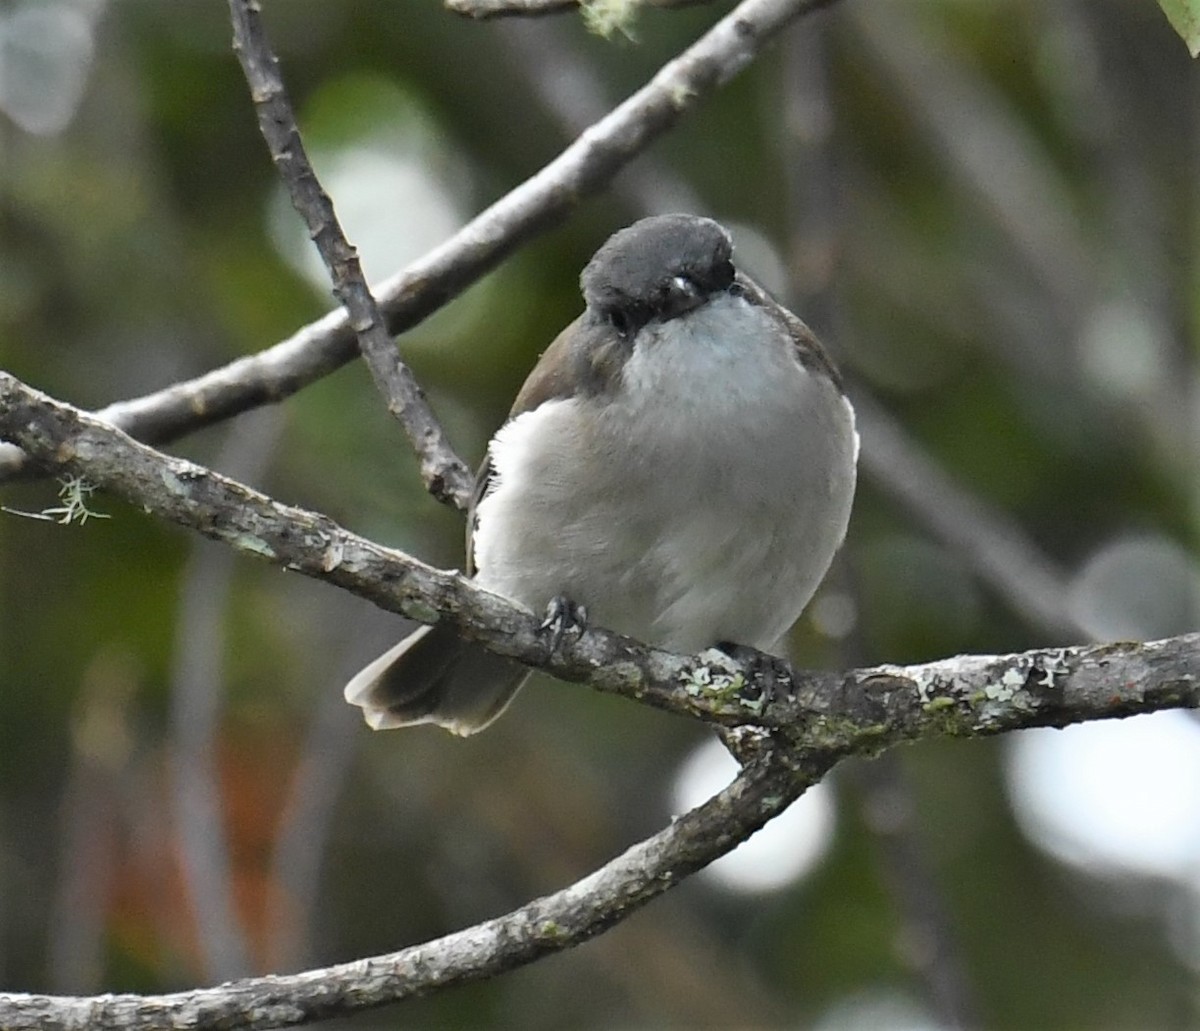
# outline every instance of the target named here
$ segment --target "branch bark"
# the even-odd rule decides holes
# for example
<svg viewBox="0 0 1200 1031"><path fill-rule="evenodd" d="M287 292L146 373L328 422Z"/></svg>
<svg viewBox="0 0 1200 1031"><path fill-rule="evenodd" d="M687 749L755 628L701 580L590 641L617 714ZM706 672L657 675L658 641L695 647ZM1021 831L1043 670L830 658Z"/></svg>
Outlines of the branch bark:
<svg viewBox="0 0 1200 1031"><path fill-rule="evenodd" d="M501 654L573 681L726 727L757 726L784 733L801 746L866 754L897 741L941 734L983 735L1030 725L1062 725L1084 719L1198 704L1196 636L1172 639L1179 649L1133 644L1047 649L1011 656L964 656L911 667L880 666L846 673L799 671L769 657L746 664L714 650L690 657L671 654L595 627L554 644L537 616L451 572L440 570L349 532L324 515L278 503L255 490L194 463L158 452L89 414L54 400L0 371L0 438L11 439L52 470L79 475L149 513L191 528L242 552L352 591L384 608L427 623L446 619L465 636Z"/></svg>
<svg viewBox="0 0 1200 1031"><path fill-rule="evenodd" d="M1158 642L1041 650L1006 656L962 656L922 665L819 673L776 668L770 674L791 692L764 701L762 672L712 652L694 658L671 655L594 628L555 651L539 633L537 617L475 587L470 582L359 538L321 515L282 505L241 484L138 443L109 424L34 391L0 372L0 437L16 441L48 468L82 475L154 515L173 520L275 564L345 587L384 606L429 621L442 617L494 650L577 680L740 731L744 770L729 788L584 879L498 919L401 952L289 976L259 978L167 996L102 996L90 999L0 994L0 1026L8 1028L260 1028L286 1026L374 1007L488 976L587 940L730 849L783 809L844 756L874 754L900 741L943 735L978 736L1025 727L1048 726L1200 703L1200 632Z"/></svg>
<svg viewBox="0 0 1200 1031"><path fill-rule="evenodd" d="M367 283L356 251L346 238L328 194L323 189L307 155L279 69L278 62L267 41L258 0L229 0L233 32L233 47L247 80L262 134L296 211L301 215L329 273L334 294L343 305L373 379L391 413L401 423L418 458L423 482L435 499L466 509L474 480L466 464L457 456L410 369L401 361L380 309Z"/></svg>
<svg viewBox="0 0 1200 1031"><path fill-rule="evenodd" d="M731 848L776 814L844 755L875 753L899 741L948 734L970 736L1200 704L1200 633L1159 642L1042 650L1015 655L962 657L913 667L882 666L843 674L784 672L795 695L762 704L758 674L721 656L671 657L596 629L556 653L539 637L536 618L456 577L357 537L320 515L288 507L193 464L160 455L102 422L31 392L9 376L0 376L0 430L48 466L87 476L133 503L277 564L344 586L386 607L428 620L448 617L467 634L500 652L574 679L713 722L776 727L776 740L728 791L581 882L503 917L414 949L288 977L261 978L167 996L103 996L87 999L0 993L0 1026L8 1028L259 1028L287 1026L382 1005L495 974L588 939Z"/></svg>
<svg viewBox="0 0 1200 1031"><path fill-rule="evenodd" d="M562 13L587 6L587 0L444 0L445 8L454 13L476 20L518 16L535 17ZM661 8L679 8L699 5L710 0L639 0L642 6Z"/></svg>
<svg viewBox="0 0 1200 1031"><path fill-rule="evenodd" d="M109 995L83 999L0 992L0 1026L10 1031L147 1031L151 1029L266 1028L290 1026L361 1011L492 976L590 939L742 841L790 803L829 768L831 756L813 756L800 764L778 751L748 764L728 788L590 875L563 890L534 901L509 914L428 943L389 954L292 975L248 979L210 988L159 996Z"/></svg>
<svg viewBox="0 0 1200 1031"><path fill-rule="evenodd" d="M398 334L419 323L499 263L525 241L556 222L584 198L603 189L621 169L709 95L735 77L775 35L794 20L830 4L831 0L745 0L655 75L649 83L587 129L554 160L485 210L447 241L379 286L376 294L390 333ZM141 440L160 444L260 405L278 402L352 360L359 353L346 311L339 308L275 345L194 379L139 398L112 404L96 414ZM0 450L0 481L30 472L25 455L10 446Z"/></svg>

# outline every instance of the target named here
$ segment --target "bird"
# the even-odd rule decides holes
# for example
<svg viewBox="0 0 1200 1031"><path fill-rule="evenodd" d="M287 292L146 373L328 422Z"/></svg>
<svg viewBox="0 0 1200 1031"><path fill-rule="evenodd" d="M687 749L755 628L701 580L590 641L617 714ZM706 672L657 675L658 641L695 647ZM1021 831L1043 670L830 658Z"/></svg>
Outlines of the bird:
<svg viewBox="0 0 1200 1031"><path fill-rule="evenodd" d="M810 601L846 534L853 500L859 443L854 414L837 369L809 327L734 265L732 237L717 221L688 213L646 217L608 237L579 277L585 309L546 349L517 395L508 418L490 442L476 477L467 517L466 572L480 586L536 613L551 609L674 652L692 654L714 646L748 648L781 656L784 636ZM460 637L449 624L422 625L352 678L343 693L375 730L430 722L464 737L487 727L505 710L530 670Z"/></svg>

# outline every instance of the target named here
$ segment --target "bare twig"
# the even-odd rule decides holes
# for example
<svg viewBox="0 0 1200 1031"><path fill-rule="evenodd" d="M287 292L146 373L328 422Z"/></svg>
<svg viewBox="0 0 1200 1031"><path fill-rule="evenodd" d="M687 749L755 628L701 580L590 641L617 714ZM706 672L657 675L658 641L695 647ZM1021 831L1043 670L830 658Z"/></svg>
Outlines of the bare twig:
<svg viewBox="0 0 1200 1031"><path fill-rule="evenodd" d="M968 1029L981 1027L973 992L944 895L929 863L917 817L917 802L911 781L896 752L891 752L872 762L856 764L853 779L859 788L865 821L874 839L877 860L883 880L892 896L899 926L897 935L903 958L924 983L938 1026L948 1029Z"/></svg>
<svg viewBox="0 0 1200 1031"><path fill-rule="evenodd" d="M896 91L938 160L945 166L948 184L989 216L988 223L1008 244L1007 248L990 248L980 265L1005 269L1003 278L967 269L966 278L977 280L981 306L1007 331L987 334L983 339L996 345L996 356L1023 375L1047 379L1071 392L1079 390L1078 367L1072 351L1084 318L1097 296L1096 264L1077 218L1067 183L1043 145L1011 109L1011 103L989 84L930 23L896 16L887 5L864 5L850 16L868 55Z"/></svg>
<svg viewBox="0 0 1200 1031"><path fill-rule="evenodd" d="M251 973L248 944L236 911L230 858L225 835L217 748L223 649L222 619L234 569L234 553L204 539L195 540L184 576L177 629L171 692L171 781L174 829L178 836L182 873L196 929L202 964L210 979L220 981Z"/></svg>
<svg viewBox="0 0 1200 1031"><path fill-rule="evenodd" d="M565 139L572 139L604 115L611 105L602 80L563 25L552 21L509 20L495 29L511 53L510 68L524 79L539 103L559 126ZM648 214L675 211L704 214L704 202L685 180L678 176L656 155L650 152L628 167L612 185L612 192L626 199L638 211Z"/></svg>
<svg viewBox="0 0 1200 1031"><path fill-rule="evenodd" d="M700 102L739 73L774 35L795 19L830 4L833 0L745 0L657 73L649 83L585 131L554 160L480 214L447 241L379 286L375 292L391 333L399 333L419 323L492 268L525 241L555 222L585 197L605 187L620 169ZM197 378L133 400L112 404L97 414L138 438L158 444L265 403L278 402L351 360L359 352L346 314L340 309L307 326L285 341ZM0 479L12 478L26 468L26 459L16 448L0 448Z"/></svg>
<svg viewBox="0 0 1200 1031"><path fill-rule="evenodd" d="M1072 211L1067 187L1040 143L978 75L972 75L962 57L926 23L900 16L886 5L866 5L855 12L853 21L873 58L888 75L935 146L939 157L950 164L956 184L973 193L994 218L994 225L1007 236L1023 265L1032 269L1051 294L1067 322L1075 321L1093 289L1088 248Z"/></svg>
<svg viewBox="0 0 1200 1031"><path fill-rule="evenodd" d="M455 453L410 369L401 361L381 311L367 284L357 253L344 234L328 194L323 189L308 158L278 66L264 31L258 0L229 0L233 32L233 45L248 83L261 131L295 208L304 220L331 277L333 292L347 311L362 354L390 413L400 421L417 455L423 482L434 497L465 509L471 493L473 479L469 468Z"/></svg>
<svg viewBox="0 0 1200 1031"><path fill-rule="evenodd" d="M313 921L321 896L319 889L329 835L357 745L363 740L361 720L346 704L338 691L320 691L298 761L292 771L286 797L280 812L271 863L271 892L267 918L267 954L269 970L296 969L310 959ZM367 618L358 620L343 648L337 680L344 683L361 665L361 655L369 648L380 648L381 631L385 626L389 639L395 636L395 620L386 613L368 610Z"/></svg>
<svg viewBox="0 0 1200 1031"><path fill-rule="evenodd" d="M444 6L448 11L477 20L516 16L533 17L557 14L587 6L589 0L444 0ZM660 8L678 8L701 5L712 0L633 0L632 4Z"/></svg>
<svg viewBox="0 0 1200 1031"><path fill-rule="evenodd" d="M444 0L444 7L453 13L479 20L508 16L537 16L562 13L579 7L579 0Z"/></svg>
<svg viewBox="0 0 1200 1031"><path fill-rule="evenodd" d="M127 777L134 745L128 710L133 691L132 681L120 660L104 654L94 659L83 679L72 728L72 760L60 810L62 837L58 872L58 885L49 920L48 939L50 981L55 991L93 991L103 983L106 928L113 874L118 865L119 840L125 829L121 809L122 783Z"/></svg>

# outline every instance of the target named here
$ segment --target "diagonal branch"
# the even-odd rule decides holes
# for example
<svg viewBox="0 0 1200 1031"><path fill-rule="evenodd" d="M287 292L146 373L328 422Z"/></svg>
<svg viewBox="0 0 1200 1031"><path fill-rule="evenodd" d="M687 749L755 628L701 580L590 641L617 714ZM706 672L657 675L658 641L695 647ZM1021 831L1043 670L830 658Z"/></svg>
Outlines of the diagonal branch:
<svg viewBox="0 0 1200 1031"><path fill-rule="evenodd" d="M579 7L581 0L443 0L446 9L456 14L478 20L510 16L539 16L562 13Z"/></svg>
<svg viewBox="0 0 1200 1031"><path fill-rule="evenodd" d="M444 7L453 13L477 20L516 16L535 17L562 13L575 9L588 7L588 0L444 0ZM699 5L710 0L638 0L642 5L660 8L679 8Z"/></svg>
<svg viewBox="0 0 1200 1031"><path fill-rule="evenodd" d="M524 242L557 221L584 198L603 189L624 166L708 96L744 69L769 40L795 19L828 5L832 0L745 0L663 68L642 88L586 130L545 167L486 209L447 241L378 286L377 296L391 334L400 333L419 323L498 264ZM97 414L139 439L158 444L264 404L278 402L345 364L359 354L345 310L339 309L299 330L287 340L194 379L142 397L110 405ZM19 449L0 447L0 481L31 471Z"/></svg>
<svg viewBox="0 0 1200 1031"><path fill-rule="evenodd" d="M1047 649L1007 656L964 656L911 667L884 666L840 673L771 672L791 693L764 704L758 674L725 658L674 656L596 629L556 651L539 636L536 618L465 580L359 538L322 516L283 505L197 465L158 453L94 417L54 401L0 372L0 436L17 442L48 467L84 475L150 513L175 521L278 565L345 587L384 606L429 621L446 617L466 634L499 652L573 679L725 726L741 726L758 747L738 750L750 758L731 787L578 883L500 918L403 952L291 976L260 978L166 997L104 996L88 1000L0 994L0 1027L125 1028L278 1027L381 1005L492 975L588 939L726 852L778 813L844 756L874 754L900 741L942 735L973 736L1200 704L1200 632L1154 643Z"/></svg>
<svg viewBox="0 0 1200 1031"><path fill-rule="evenodd" d="M798 762L775 752L749 763L728 788L577 883L501 917L403 951L296 974L248 979L215 987L159 996L109 995L85 999L0 992L0 1026L11 1031L29 1031L50 1027L96 1031L148 1031L152 1029L275 1028L349 1014L493 976L590 939L734 847L786 807L833 764L830 756L814 756Z"/></svg>
<svg viewBox="0 0 1200 1031"><path fill-rule="evenodd" d="M694 657L674 655L597 628L554 645L534 614L478 587L457 573L439 570L349 532L324 515L281 504L252 489L191 462L159 453L102 421L29 388L7 373L0 372L0 437L16 441L47 466L84 477L150 513L196 530L240 551L346 589L384 608L425 622L448 621L465 636L492 650L558 676L719 725L768 727L788 735L798 747L868 754L897 741L947 734L977 736L1033 725L1062 725L1086 719L1200 704L1200 633L1173 639L1159 645L1126 644L1046 649L1005 656L962 656L912 667L881 666L842 673L798 671L770 659L747 665L713 650ZM765 685L780 688L764 701Z"/></svg>
<svg viewBox="0 0 1200 1031"><path fill-rule="evenodd" d="M267 41L257 0L229 0L234 38L233 47L243 69L258 116L260 129L295 209L302 216L331 277L333 291L348 313L362 355L390 413L400 421L419 459L421 477L433 497L465 509L471 493L472 477L465 463L456 455L409 367L401 361L381 311L367 283L356 251L346 238L329 197L321 185L307 155L279 69L278 62Z"/></svg>

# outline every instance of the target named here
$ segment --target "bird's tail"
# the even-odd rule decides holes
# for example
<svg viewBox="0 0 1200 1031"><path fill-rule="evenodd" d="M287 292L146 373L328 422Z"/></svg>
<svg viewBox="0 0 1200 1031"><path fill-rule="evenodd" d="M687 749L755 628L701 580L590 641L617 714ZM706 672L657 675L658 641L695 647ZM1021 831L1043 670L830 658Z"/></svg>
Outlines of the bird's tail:
<svg viewBox="0 0 1200 1031"><path fill-rule="evenodd" d="M525 667L495 655L467 641L448 627L422 626L359 672L343 689L347 702L362 708L365 721L374 729L379 730L431 722L463 737L483 729L501 714L529 674Z"/></svg>

